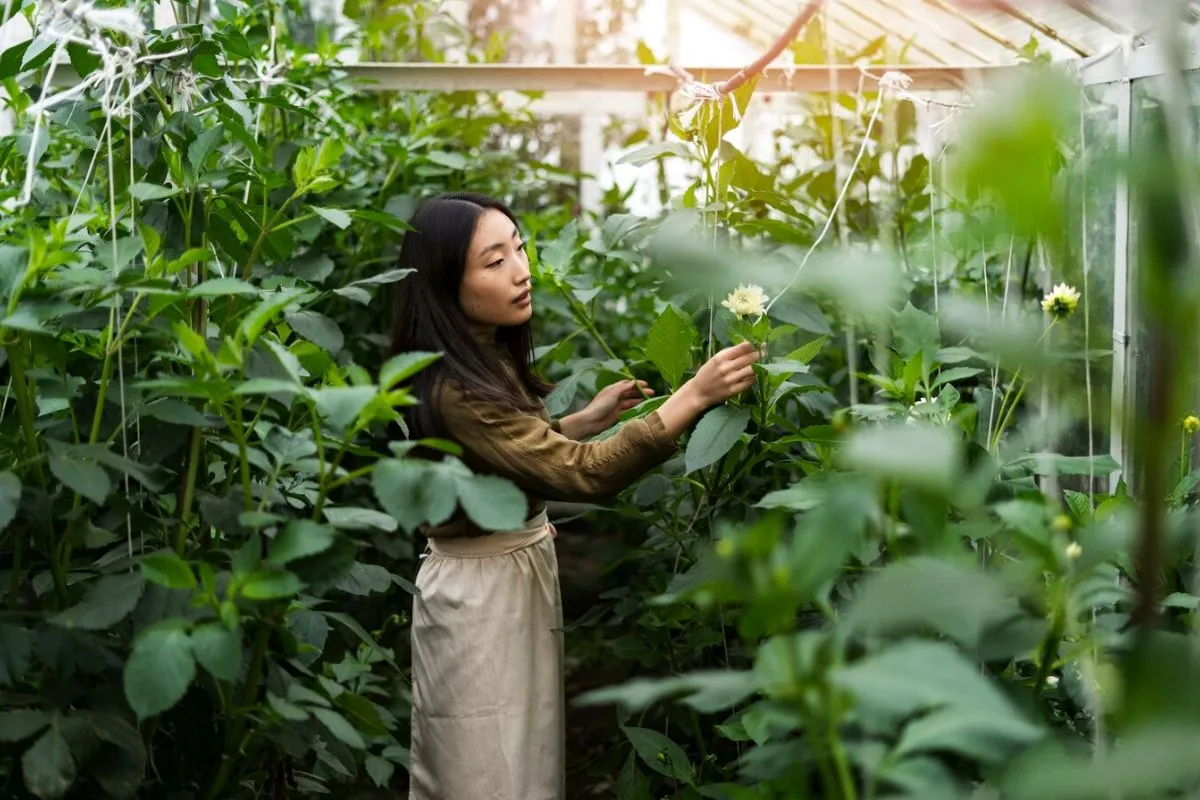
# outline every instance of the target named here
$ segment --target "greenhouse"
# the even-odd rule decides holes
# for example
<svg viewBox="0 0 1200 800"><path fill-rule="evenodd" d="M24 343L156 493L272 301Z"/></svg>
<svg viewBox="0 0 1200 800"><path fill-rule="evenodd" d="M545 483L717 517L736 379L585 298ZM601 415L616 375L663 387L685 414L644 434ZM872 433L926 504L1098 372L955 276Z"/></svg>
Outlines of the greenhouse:
<svg viewBox="0 0 1200 800"><path fill-rule="evenodd" d="M0 798L409 798L413 800L1179 799L1200 794L1200 379L1200 1L1126 0L0 0Z"/></svg>

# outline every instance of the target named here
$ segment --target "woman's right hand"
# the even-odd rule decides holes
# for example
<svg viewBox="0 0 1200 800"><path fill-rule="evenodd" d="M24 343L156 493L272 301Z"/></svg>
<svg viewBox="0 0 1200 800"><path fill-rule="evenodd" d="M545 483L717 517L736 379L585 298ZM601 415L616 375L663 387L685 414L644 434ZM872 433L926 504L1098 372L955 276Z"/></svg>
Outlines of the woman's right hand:
<svg viewBox="0 0 1200 800"><path fill-rule="evenodd" d="M697 419L709 409L750 388L756 382L753 366L761 357L761 351L751 343L741 343L718 352L701 367L693 378L688 381L657 410L671 438L677 438Z"/></svg>
<svg viewBox="0 0 1200 800"><path fill-rule="evenodd" d="M753 343L744 342L717 352L699 369L697 373L686 385L694 392L705 408L720 404L754 385L756 379L753 366L761 357L761 352Z"/></svg>

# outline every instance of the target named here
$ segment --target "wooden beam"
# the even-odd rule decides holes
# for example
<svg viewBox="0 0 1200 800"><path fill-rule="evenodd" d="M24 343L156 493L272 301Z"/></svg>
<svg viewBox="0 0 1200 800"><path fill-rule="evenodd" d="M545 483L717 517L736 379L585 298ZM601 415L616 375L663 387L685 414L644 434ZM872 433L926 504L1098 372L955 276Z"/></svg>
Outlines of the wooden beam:
<svg viewBox="0 0 1200 800"><path fill-rule="evenodd" d="M1008 15L1053 40L1074 51L1078 56L1087 57L1091 55L1091 51L1062 34L1052 27L1022 10L1014 6L1006 0L989 0L991 4L1002 13Z"/></svg>
<svg viewBox="0 0 1200 800"><path fill-rule="evenodd" d="M472 91L579 92L594 91L617 92L671 92L678 88L677 80L670 75L649 71L642 65L600 65L461 64L365 62L335 66L366 91ZM968 66L903 64L894 66L872 65L871 72L880 75L889 71L903 72L913 80L911 89L915 91L960 90L964 84L983 84L1022 69L1022 65L972 65ZM828 92L830 67L823 65L797 65L788 69L773 67L766 69L759 80L757 93ZM714 82L731 79L742 67L701 67L682 65L699 81ZM850 65L834 65L840 85L857 85L861 73L858 67Z"/></svg>
<svg viewBox="0 0 1200 800"><path fill-rule="evenodd" d="M989 26L982 23L971 15L966 13L944 0L924 0L925 3L931 5L961 21L973 29L1014 52L1020 52L1022 48Z"/></svg>

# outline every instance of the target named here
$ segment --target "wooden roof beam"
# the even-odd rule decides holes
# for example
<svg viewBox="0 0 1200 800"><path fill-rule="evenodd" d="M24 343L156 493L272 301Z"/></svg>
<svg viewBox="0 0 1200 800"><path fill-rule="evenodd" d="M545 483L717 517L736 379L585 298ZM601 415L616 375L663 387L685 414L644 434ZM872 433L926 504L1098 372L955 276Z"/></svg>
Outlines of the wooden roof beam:
<svg viewBox="0 0 1200 800"><path fill-rule="evenodd" d="M1080 57L1087 57L1091 55L1091 51L1064 35L1045 23L1013 5L1007 0L989 0L990 4L1001 12L1044 34L1049 38L1072 50Z"/></svg>
<svg viewBox="0 0 1200 800"><path fill-rule="evenodd" d="M585 92L590 91L656 93L678 89L677 78L640 65L597 65L575 64L536 65L514 63L468 64L361 62L329 65L369 91L464 91ZM913 79L911 91L960 91L964 85L983 85L1024 68L1020 65L936 65L899 64L873 66L872 73L902 72ZM831 68L839 85L856 85L863 72L855 65L822 65L769 66L760 76L756 93L828 93ZM681 66L697 80L715 83L729 80L743 68L735 66Z"/></svg>

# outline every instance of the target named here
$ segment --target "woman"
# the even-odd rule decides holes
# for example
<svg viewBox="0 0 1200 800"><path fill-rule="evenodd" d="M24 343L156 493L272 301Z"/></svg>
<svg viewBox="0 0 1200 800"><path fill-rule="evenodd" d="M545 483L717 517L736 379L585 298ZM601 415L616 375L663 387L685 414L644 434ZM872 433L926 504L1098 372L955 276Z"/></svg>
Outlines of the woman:
<svg viewBox="0 0 1200 800"><path fill-rule="evenodd" d="M582 441L612 426L622 412L640 402L646 384L625 381L606 388L582 411L551 422L542 401L552 387L532 374L530 320L533 314L528 259L516 219L501 203L483 196L463 193L436 196L419 207L403 240L398 265L414 271L398 284L392 352L439 351L444 356L416 377L412 386L421 403L409 411L411 435L445 437L462 445L462 459L474 472L505 477L526 494L530 518L522 531L481 531L461 513L442 525L424 530L429 545L416 581L420 591L413 608L413 699L410 800L564 800L565 750L562 614L552 526L546 521L545 500L604 501L619 493L674 453L677 438L707 410L752 386L758 351L748 343L719 352L659 408L602 441Z"/></svg>

